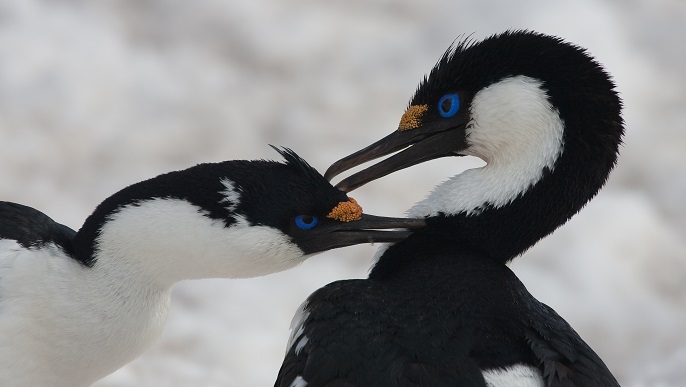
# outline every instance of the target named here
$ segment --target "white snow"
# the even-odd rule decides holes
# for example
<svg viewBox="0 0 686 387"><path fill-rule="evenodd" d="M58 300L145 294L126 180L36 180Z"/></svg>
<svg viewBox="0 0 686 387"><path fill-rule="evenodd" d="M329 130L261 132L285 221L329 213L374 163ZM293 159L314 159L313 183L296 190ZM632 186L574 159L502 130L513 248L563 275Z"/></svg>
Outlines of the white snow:
<svg viewBox="0 0 686 387"><path fill-rule="evenodd" d="M624 386L680 386L686 382L686 132L684 128L686 97L686 54L686 3L679 0L658 0L647 2L602 2L583 0L563 4L539 1L335 1L152 1L106 2L27 0L0 3L0 200L16 201L39 209L75 229L102 199L128 184L165 172L203 162L231 159L279 158L267 144L289 146L322 171L332 162L393 131L419 81L454 39L464 33L479 38L510 28L526 28L560 36L587 48L614 75L624 99L628 133L618 167L605 190L567 225L519 258L512 266L533 294L556 309L601 355ZM362 246L325 253L288 272L257 279L185 282L175 287L169 321L162 339L140 358L97 384L101 387L187 386L271 386L280 366L292 316L309 293L332 280L365 276L376 247ZM400 215L442 180L479 162L467 159L440 160L392 175L361 189L354 195L369 213Z"/></svg>

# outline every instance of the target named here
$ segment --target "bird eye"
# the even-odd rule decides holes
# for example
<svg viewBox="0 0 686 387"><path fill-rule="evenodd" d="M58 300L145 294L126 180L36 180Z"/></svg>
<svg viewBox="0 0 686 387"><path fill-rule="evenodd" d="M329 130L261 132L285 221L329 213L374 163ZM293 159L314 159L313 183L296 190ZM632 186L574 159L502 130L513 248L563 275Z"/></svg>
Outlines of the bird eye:
<svg viewBox="0 0 686 387"><path fill-rule="evenodd" d="M439 100L438 106L439 114L444 118L449 118L454 116L458 111L460 106L460 102L458 94L446 94Z"/></svg>
<svg viewBox="0 0 686 387"><path fill-rule="evenodd" d="M314 228L318 223L318 218L313 216L305 215L299 215L295 217L295 223L297 227L304 230L308 230Z"/></svg>

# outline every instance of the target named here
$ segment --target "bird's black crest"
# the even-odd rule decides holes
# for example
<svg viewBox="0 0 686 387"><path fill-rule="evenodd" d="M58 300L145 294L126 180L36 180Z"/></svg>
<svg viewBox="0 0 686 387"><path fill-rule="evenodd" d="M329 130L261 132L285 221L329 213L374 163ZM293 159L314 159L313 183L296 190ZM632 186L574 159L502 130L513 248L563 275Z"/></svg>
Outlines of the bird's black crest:
<svg viewBox="0 0 686 387"><path fill-rule="evenodd" d="M314 180L312 181L320 181L324 184L329 185L329 182L313 167L305 160L297 154L291 149L286 147L280 147L280 148L270 144L270 146L275 150L283 157L286 162L286 164L294 168L304 175Z"/></svg>
<svg viewBox="0 0 686 387"><path fill-rule="evenodd" d="M472 36L458 38L444 53L429 73L424 76L411 100L410 104L419 104L426 103L439 91L457 88L464 90L475 92L505 77L523 74L539 79L545 80L555 78L569 70L569 80L573 81L577 76L583 78L594 73L603 72L602 67L590 57L584 49L560 38L526 30L511 30L498 34L492 35L480 41L474 40ZM598 79L589 79L592 83Z"/></svg>
<svg viewBox="0 0 686 387"><path fill-rule="evenodd" d="M466 36L462 35L456 38L450 45L436 63L429 73L424 75L407 107L411 106L416 99L421 90L427 87L430 78L433 80L439 74L445 72L444 70L451 61L454 56L464 51L475 44L476 42L473 38L472 34Z"/></svg>

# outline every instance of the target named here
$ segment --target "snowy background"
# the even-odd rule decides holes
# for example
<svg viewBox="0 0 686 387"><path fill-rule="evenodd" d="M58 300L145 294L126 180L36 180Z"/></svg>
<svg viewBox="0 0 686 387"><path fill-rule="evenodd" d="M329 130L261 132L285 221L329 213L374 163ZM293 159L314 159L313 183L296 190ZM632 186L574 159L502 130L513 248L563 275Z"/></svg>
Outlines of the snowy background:
<svg viewBox="0 0 686 387"><path fill-rule="evenodd" d="M366 145L393 130L419 80L458 35L473 33L477 39L510 28L527 28L563 37L587 48L613 74L624 99L627 134L619 165L605 190L573 220L515 262L513 267L534 295L557 310L601 356L624 386L686 386L686 129L686 2L679 0L545 2L541 1L391 1L387 0L199 1L0 1L0 199L19 202L39 209L75 229L101 200L128 184L168 171L210 161L277 157L267 144L290 146L322 171L335 160ZM324 253L292 271L252 280L209 280L177 284L168 323L162 339L139 359L100 382L96 386L271 386L284 354L290 320L297 306L314 290L334 280L366 276L375 247L361 246ZM369 213L399 215L443 179L477 163L466 159L440 160L398 173L365 187L353 194Z"/></svg>

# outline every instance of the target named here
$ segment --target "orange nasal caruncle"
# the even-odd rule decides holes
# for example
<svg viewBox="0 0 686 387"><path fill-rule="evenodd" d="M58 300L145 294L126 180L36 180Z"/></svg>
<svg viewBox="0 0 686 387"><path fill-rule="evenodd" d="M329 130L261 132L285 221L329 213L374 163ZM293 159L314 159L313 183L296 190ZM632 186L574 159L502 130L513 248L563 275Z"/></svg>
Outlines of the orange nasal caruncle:
<svg viewBox="0 0 686 387"><path fill-rule="evenodd" d="M349 222L361 219L362 213L362 207L358 204L356 200L350 197L349 201L341 202L327 215L327 219L328 218L343 222Z"/></svg>
<svg viewBox="0 0 686 387"><path fill-rule="evenodd" d="M401 118L398 128L399 131L414 129L420 126L421 122L421 118L424 113L428 110L428 105L424 104L422 105L413 105L409 106Z"/></svg>

